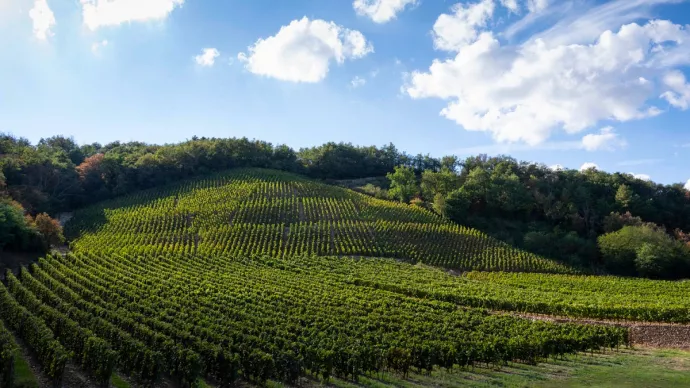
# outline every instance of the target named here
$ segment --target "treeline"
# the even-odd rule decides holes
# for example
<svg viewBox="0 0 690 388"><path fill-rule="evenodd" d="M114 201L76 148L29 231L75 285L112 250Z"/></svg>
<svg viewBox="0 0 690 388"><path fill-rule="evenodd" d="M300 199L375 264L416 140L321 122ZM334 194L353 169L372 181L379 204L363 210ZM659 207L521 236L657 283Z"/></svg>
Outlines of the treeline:
<svg viewBox="0 0 690 388"><path fill-rule="evenodd" d="M178 144L152 145L139 142L78 145L73 139L60 136L40 140L37 145L32 145L28 140L0 134L0 188L18 202L31 214L46 212L52 214L69 210L115 196L168 183L182 179L237 167L254 167L271 168L304 174L318 179L346 179L385 175L399 165L409 166L419 173L425 170L440 170L443 160L421 155L413 156L397 150L392 144L382 147L361 147L343 143L327 143L319 147L305 148L296 151L285 145L275 146L268 142L241 138L220 139L214 138L195 138Z"/></svg>
<svg viewBox="0 0 690 388"><path fill-rule="evenodd" d="M690 235L686 233L690 228L690 194L681 184L663 185L638 179L628 174L608 173L592 169L582 172L574 170L554 170L542 165L517 161L513 158L477 156L468 158L461 162L459 171L443 168L439 171L424 171L419 176L411 168L400 166L387 175L390 181L389 191L365 185L362 190L430 208L456 222L477 228L512 244L543 255L561 259L577 266L603 267L612 273L661 278L690 277Z"/></svg>
<svg viewBox="0 0 690 388"><path fill-rule="evenodd" d="M72 139L59 136L41 140L35 146L25 139L0 134L0 217L16 221L0 223L0 249L15 244L21 228L9 231L9 225L20 222L24 213L33 216L43 213L51 215L138 190L163 185L183 179L236 167L263 167L298 173L324 180L351 180L361 178L391 176L391 186L369 185L363 190L380 197L392 197L432 209L461 224L476 227L510 243L538 253L581 265L597 265L601 263L601 253L596 238L627 226L639 228L658 226L675 242L690 242L690 193L679 184L663 185L637 179L630 175L590 170L583 172L572 170L554 171L543 165L518 161L508 156L490 157L482 155L461 160L453 156L438 158L401 152L394 145L361 147L343 143L330 143L297 151L287 146L243 138L195 138L178 144L152 145L139 142L79 145Z"/></svg>

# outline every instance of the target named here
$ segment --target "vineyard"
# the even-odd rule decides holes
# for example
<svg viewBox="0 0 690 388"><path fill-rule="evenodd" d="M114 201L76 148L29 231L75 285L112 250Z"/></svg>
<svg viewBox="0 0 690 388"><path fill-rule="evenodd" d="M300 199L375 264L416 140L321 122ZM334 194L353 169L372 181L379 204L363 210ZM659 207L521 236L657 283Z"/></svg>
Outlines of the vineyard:
<svg viewBox="0 0 690 388"><path fill-rule="evenodd" d="M555 274L490 272L467 272L460 276L455 276L434 268L419 265L413 266L387 259L339 259L310 257L291 259L291 266L308 266L310 272L319 277L339 277L350 284L393 292L405 295L488 309L584 318L674 323L690 323L690 282L663 281L605 276L559 275Z"/></svg>
<svg viewBox="0 0 690 388"><path fill-rule="evenodd" d="M66 227L72 253L49 255L15 273L8 271L0 288L0 382L11 381L15 334L35 355L45 375L59 386L68 364L76 365L101 386L107 386L114 372L143 387L168 378L183 387L197 387L203 379L217 386L234 386L239 380L262 386L269 380L292 385L303 379L328 382L334 377L351 381L390 372L404 378L411 373L430 375L432 371L468 370L476 366L502 366L511 361L531 365L573 353L628 346L630 332L624 327L536 321L488 311L498 310L598 318L690 323L690 283L586 276L567 266L508 246L477 231L449 223L426 209L384 201L282 172L256 169L240 169L119 198L77 211ZM455 276L446 269L469 271Z"/></svg>
<svg viewBox="0 0 690 388"><path fill-rule="evenodd" d="M513 248L478 231L449 223L430 211L416 207L372 198L355 192L305 179L293 174L270 170L252 169L237 169L226 173L192 181L162 189L151 190L78 211L66 230L67 235L77 239L71 244L75 250L117 247L118 252L128 254L160 255L174 253L235 256L260 255L283 257L307 254L349 256L390 257L458 270L521 271L556 273L575 273L574 268Z"/></svg>
<svg viewBox="0 0 690 388"><path fill-rule="evenodd" d="M17 275L7 274L7 287L0 289L0 311L8 324L39 354L41 362L53 378L59 380L66 360L71 357L104 382L115 367L141 382L154 381L166 374L185 385L193 385L201 375L229 385L239 377L258 383L270 379L291 383L302 375L326 380L331 376L355 378L360 375L386 370L406 375L411 369L431 371L435 367L454 368L480 363L500 365L510 360L534 363L547 357L604 347L611 348L627 343L627 330L620 328L569 324L563 325L488 314L484 310L466 309L452 303L417 298L374 288L357 286L343 277L314 277L307 264L292 266L290 260L268 258L240 259L178 255L151 257L79 253L66 256L48 257Z"/></svg>

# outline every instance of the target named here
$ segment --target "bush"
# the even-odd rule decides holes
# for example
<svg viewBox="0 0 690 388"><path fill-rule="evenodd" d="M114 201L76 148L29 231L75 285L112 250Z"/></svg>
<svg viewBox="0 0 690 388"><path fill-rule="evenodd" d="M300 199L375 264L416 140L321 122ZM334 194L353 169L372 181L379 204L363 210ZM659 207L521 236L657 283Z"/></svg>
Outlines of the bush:
<svg viewBox="0 0 690 388"><path fill-rule="evenodd" d="M641 226L626 226L617 232L609 233L598 238L598 243L605 266L611 272L624 275L634 275L655 278L663 278L667 279L687 277L690 273L690 250L680 242L675 240L660 229L649 225Z"/></svg>
<svg viewBox="0 0 690 388"><path fill-rule="evenodd" d="M4 199L0 199L0 249L19 250L26 250L35 249L38 242L38 236L37 231L33 228L29 218L25 218L24 213L24 209L16 202Z"/></svg>

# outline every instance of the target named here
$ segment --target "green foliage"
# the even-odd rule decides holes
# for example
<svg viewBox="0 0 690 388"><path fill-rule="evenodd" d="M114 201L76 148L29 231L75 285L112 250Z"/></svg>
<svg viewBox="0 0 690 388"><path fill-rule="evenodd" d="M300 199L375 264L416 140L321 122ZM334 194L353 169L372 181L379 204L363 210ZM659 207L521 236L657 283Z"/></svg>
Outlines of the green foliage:
<svg viewBox="0 0 690 388"><path fill-rule="evenodd" d="M4 248L12 250L19 250L30 249L33 243L36 239L36 232L27 221L24 216L21 206L11 201L0 198L0 250Z"/></svg>
<svg viewBox="0 0 690 388"><path fill-rule="evenodd" d="M402 166L396 166L393 173L388 173L387 176L391 183L389 192L392 198L398 199L401 203L408 203L418 192L417 180L413 168Z"/></svg>
<svg viewBox="0 0 690 388"><path fill-rule="evenodd" d="M681 278L687 276L690 265L690 250L680 242L675 240L663 231L649 225L640 226L626 226L619 230L599 237L598 242L604 263L608 269L616 273L631 275L638 275L659 278Z"/></svg>
<svg viewBox="0 0 690 388"><path fill-rule="evenodd" d="M366 194L374 197L380 199L390 199L390 195L388 190L382 188L374 185L372 183L368 183L360 188L359 192L360 191Z"/></svg>
<svg viewBox="0 0 690 388"><path fill-rule="evenodd" d="M618 205L623 209L629 209L635 199L635 195L631 188L627 185L623 184L618 187L615 196L615 200Z"/></svg>
<svg viewBox="0 0 690 388"><path fill-rule="evenodd" d="M603 223L603 231L606 233L614 232L621 229L625 226L640 226L644 224L641 218L633 216L629 211L623 214L613 212L604 218Z"/></svg>
<svg viewBox="0 0 690 388"><path fill-rule="evenodd" d="M394 292L365 284L364 279L374 277L382 269L375 260L297 256L288 258L256 257L235 258L216 256L169 254L164 257L111 254L80 253L67 256L49 257L33 268L33 275L23 274L22 285L45 301L61 301L55 309L83 317L79 322L91 329L99 326L99 318L140 339L162 355L166 370L185 386L194 386L201 374L231 384L240 370L244 378L260 384L270 379L291 384L307 373L326 379L332 376L349 378L384 370L405 373L412 367L428 371L435 367L469 366L479 362L499 365L514 359L534 363L548 356L604 347L616 347L627 342L627 329L569 324L562 325L489 314L481 310L459 309L453 303ZM395 271L400 262L385 261ZM176 348L177 343L185 343L184 349ZM406 265L405 269L415 271L415 267Z"/></svg>
<svg viewBox="0 0 690 388"><path fill-rule="evenodd" d="M6 277L8 289L16 301L37 317L43 320L52 331L61 345L72 352L77 361L93 374L100 385L107 386L116 362L116 354L107 342L95 336L91 331L81 328L79 324L51 306L45 305L33 293L26 289L12 273L8 272ZM22 269L21 276L25 278L30 276L26 269Z"/></svg>
<svg viewBox="0 0 690 388"><path fill-rule="evenodd" d="M41 319L32 314L15 300L10 295L4 285L0 285L0 312L4 320L35 353L46 375L55 382L58 387L63 377L65 366L71 355L55 338L53 333Z"/></svg>
<svg viewBox="0 0 690 388"><path fill-rule="evenodd" d="M15 373L14 369L15 365L15 353L17 350L17 346L11 333L6 328L0 319L0 386L7 388L14 388Z"/></svg>
<svg viewBox="0 0 690 388"><path fill-rule="evenodd" d="M350 256L354 255L391 257L457 269L554 272L569 273L574 270L558 263L512 248L477 231L451 223L420 206L411 206L375 199L358 193L308 180L295 175L272 170L252 169L235 169L226 173L125 197L78 211L67 225L67 234L76 238L71 243L73 249L108 249L116 246L120 251L141 254L192 253L212 255L221 254L240 256L259 254L279 257L306 254Z"/></svg>

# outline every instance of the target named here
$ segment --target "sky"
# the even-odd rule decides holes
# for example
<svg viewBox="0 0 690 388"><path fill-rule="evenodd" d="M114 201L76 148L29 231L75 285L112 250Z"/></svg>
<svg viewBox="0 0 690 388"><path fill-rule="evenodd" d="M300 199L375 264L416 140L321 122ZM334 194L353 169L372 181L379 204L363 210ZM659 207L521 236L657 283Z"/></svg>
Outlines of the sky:
<svg viewBox="0 0 690 388"><path fill-rule="evenodd" d="M342 141L360 145L393 144L411 154L451 155L508 154L520 160L573 169L591 166L610 172L620 171L665 184L690 182L690 1L676 0L446 0L0 0L0 130L33 141L58 134L73 137L78 143L136 141L163 144L199 137L249 137L298 148Z"/></svg>

